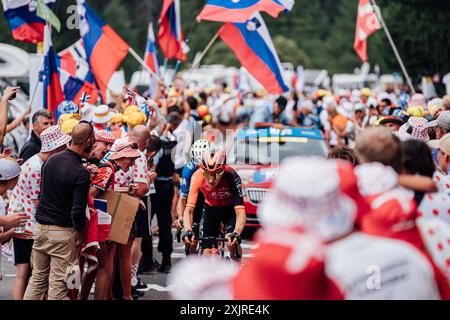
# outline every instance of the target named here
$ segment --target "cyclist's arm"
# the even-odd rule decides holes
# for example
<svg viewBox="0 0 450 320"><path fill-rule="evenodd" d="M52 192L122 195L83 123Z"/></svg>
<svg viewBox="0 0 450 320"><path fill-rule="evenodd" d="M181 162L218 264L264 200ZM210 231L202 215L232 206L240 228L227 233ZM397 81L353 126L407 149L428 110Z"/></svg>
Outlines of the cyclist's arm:
<svg viewBox="0 0 450 320"><path fill-rule="evenodd" d="M236 223L234 231L240 235L241 235L245 226L246 220L246 216L245 207L243 206L237 206L235 207L236 219Z"/></svg>
<svg viewBox="0 0 450 320"><path fill-rule="evenodd" d="M243 197L242 184L240 176L233 169L230 172L229 180L231 191L234 196L234 207L236 215L236 223L234 232L241 234L244 228L246 220L246 215Z"/></svg>
<svg viewBox="0 0 450 320"><path fill-rule="evenodd" d="M182 219L183 218L183 214L185 210L187 202L187 197L183 196L180 196L178 202L177 207L177 211L178 219Z"/></svg>
<svg viewBox="0 0 450 320"><path fill-rule="evenodd" d="M201 178L203 177L202 175L201 168L194 173L191 181L191 185L187 202L186 207L184 211L183 221L185 230L192 230L192 225L193 215L197 200L200 187L202 182Z"/></svg>
<svg viewBox="0 0 450 320"><path fill-rule="evenodd" d="M177 205L177 209L178 219L182 219L183 218L183 214L186 207L187 202L187 198L189 194L191 181L193 174L189 164L188 164L184 166L181 179L180 185L179 200Z"/></svg>

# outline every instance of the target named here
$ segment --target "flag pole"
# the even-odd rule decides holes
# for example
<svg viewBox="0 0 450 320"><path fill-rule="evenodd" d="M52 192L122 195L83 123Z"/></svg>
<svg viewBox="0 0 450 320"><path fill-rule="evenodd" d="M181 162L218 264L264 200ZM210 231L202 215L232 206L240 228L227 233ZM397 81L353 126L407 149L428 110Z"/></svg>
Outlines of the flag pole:
<svg viewBox="0 0 450 320"><path fill-rule="evenodd" d="M216 33L205 48L200 56L193 64L189 70L188 73L187 82L189 79L191 74L200 64L202 60L215 42L218 38L221 30L222 28L216 32Z"/></svg>
<svg viewBox="0 0 450 320"><path fill-rule="evenodd" d="M177 60L174 71L171 81L171 83L173 83L175 79L177 73L179 69L181 62L180 60Z"/></svg>
<svg viewBox="0 0 450 320"><path fill-rule="evenodd" d="M377 11L377 8L381 8L376 4L375 0L370 0L373 7L375 13L383 28L392 48L399 64L405 77L409 87L410 87L412 93L415 94L416 92L413 85L411 80L402 60L395 44L392 38L388 28L383 18L381 13L381 9Z"/></svg>
<svg viewBox="0 0 450 320"><path fill-rule="evenodd" d="M156 79L159 79L159 76L152 70L151 69L143 60L136 52L133 48L129 47L129 53L138 61L140 65L146 69L146 70L150 72L150 74L156 77Z"/></svg>

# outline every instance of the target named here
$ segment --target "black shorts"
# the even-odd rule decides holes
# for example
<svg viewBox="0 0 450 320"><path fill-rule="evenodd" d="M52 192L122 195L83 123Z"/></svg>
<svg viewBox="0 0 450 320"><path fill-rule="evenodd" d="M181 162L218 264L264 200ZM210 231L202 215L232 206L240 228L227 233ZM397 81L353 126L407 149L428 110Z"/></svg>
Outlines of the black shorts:
<svg viewBox="0 0 450 320"><path fill-rule="evenodd" d="M199 236L199 230L201 219L202 219L203 211L205 203L205 199L202 192L200 191L199 191L197 199L195 208L194 209L193 218L192 231L193 231L196 238L200 237Z"/></svg>
<svg viewBox="0 0 450 320"><path fill-rule="evenodd" d="M32 250L34 240L32 239L28 240L13 238L14 255L15 265L22 264L30 264L30 262Z"/></svg>
<svg viewBox="0 0 450 320"><path fill-rule="evenodd" d="M135 237L133 238L139 238L148 237L150 236L149 223L149 218L148 209L146 208L144 209L139 206L139 208L135 218L135 229L136 227L135 233ZM147 206L147 198L145 197L141 199Z"/></svg>
<svg viewBox="0 0 450 320"><path fill-rule="evenodd" d="M226 234L234 232L236 221L236 215L235 211L234 206L220 207L211 207L205 203L202 218L200 224L200 238L214 237L216 238L220 236L221 226L224 225L224 233ZM201 241L199 246L203 249L209 249L213 248L214 243L211 241Z"/></svg>

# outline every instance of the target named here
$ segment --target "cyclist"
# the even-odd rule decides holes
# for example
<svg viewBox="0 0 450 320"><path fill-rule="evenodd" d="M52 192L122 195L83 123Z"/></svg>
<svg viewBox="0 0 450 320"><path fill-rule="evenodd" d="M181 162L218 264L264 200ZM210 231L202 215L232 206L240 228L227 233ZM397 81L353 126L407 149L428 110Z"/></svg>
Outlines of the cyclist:
<svg viewBox="0 0 450 320"><path fill-rule="evenodd" d="M180 186L180 196L177 207L178 220L176 222L176 226L180 231L183 227L183 214L186 207L187 200L190 189L191 181L193 174L199 169L202 158L205 151L209 150L210 144L206 139L197 140L192 146L191 151L191 156L192 160L187 164L185 166L183 170ZM199 192L195 208L193 212L193 217L191 217L191 221L193 221L192 228L195 238L199 238L199 225L203 211L204 201L204 197L202 192ZM199 241L194 240L190 248L190 253L195 253Z"/></svg>
<svg viewBox="0 0 450 320"><path fill-rule="evenodd" d="M245 224L246 218L245 208L243 204L243 199L241 179L233 168L226 166L226 154L222 151L206 151L204 153L200 167L194 174L191 181L191 186L184 215L184 224L185 232L183 239L187 245L192 245L192 239L195 239L192 229L192 217L197 201L199 190L204 194L205 202L200 227L200 238L218 238L223 223L226 237L228 239L227 246L233 260L238 260L242 254L242 250L240 246L242 232ZM215 247L214 241L207 241L203 240L199 245L203 254L210 255L214 253ZM238 256L235 256L233 248L236 247Z"/></svg>

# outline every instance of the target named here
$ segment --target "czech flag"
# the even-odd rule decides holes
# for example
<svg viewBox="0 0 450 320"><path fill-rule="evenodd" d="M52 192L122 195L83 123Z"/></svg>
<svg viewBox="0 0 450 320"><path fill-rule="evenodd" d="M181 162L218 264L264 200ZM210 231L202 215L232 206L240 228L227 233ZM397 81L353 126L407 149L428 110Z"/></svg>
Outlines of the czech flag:
<svg viewBox="0 0 450 320"><path fill-rule="evenodd" d="M241 63L247 70L269 93L280 94L289 90L283 77L283 69L266 25L260 14L256 13L253 18L244 23L227 23L220 29L219 34L222 40L229 46Z"/></svg>
<svg viewBox="0 0 450 320"><path fill-rule="evenodd" d="M184 49L184 36L181 29L180 6L179 0L164 0L163 6L159 20L160 26L158 34L158 43L160 49L168 60L173 59L184 61L187 59Z"/></svg>
<svg viewBox="0 0 450 320"><path fill-rule="evenodd" d="M151 70L157 74L159 74L159 64L157 54L156 43L153 29L153 25L154 24L150 23L148 31L148 36L145 55L144 60Z"/></svg>
<svg viewBox="0 0 450 320"><path fill-rule="evenodd" d="M51 38L51 31L49 27L45 24L44 31L44 47L45 51L44 64L44 108L45 108L52 112L54 116L58 106L61 102L65 100L60 81L60 76L58 70L57 61L57 57L54 51Z"/></svg>
<svg viewBox="0 0 450 320"><path fill-rule="evenodd" d="M261 11L266 12L273 17L278 17L279 13L283 11L290 11L293 7L295 3L294 0L208 0L202 11L197 18L197 20L206 20L224 22L235 22L244 23L255 13Z"/></svg>
<svg viewBox="0 0 450 320"><path fill-rule="evenodd" d="M78 12L80 16L80 31L86 54L86 59L90 66L92 72L99 87L103 101L106 101L106 92L110 81L114 72L115 72L129 52L129 46L113 29L97 16L93 10L82 0L78 0Z"/></svg>
<svg viewBox="0 0 450 320"><path fill-rule="evenodd" d="M44 41L44 29L45 21L37 16L36 7L36 1L28 0L2 0L4 12L4 14L12 33L12 37L16 40L35 44ZM56 0L43 0L52 9Z"/></svg>

